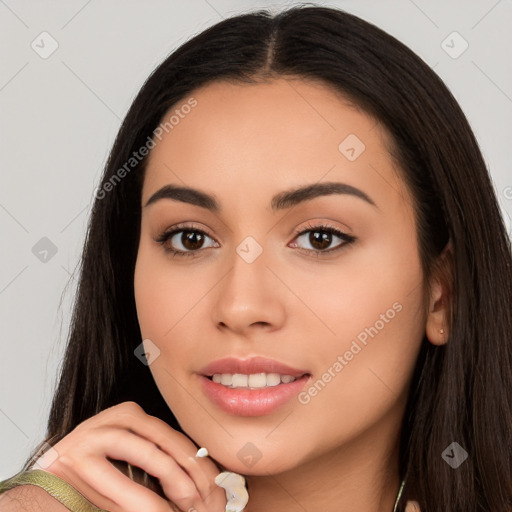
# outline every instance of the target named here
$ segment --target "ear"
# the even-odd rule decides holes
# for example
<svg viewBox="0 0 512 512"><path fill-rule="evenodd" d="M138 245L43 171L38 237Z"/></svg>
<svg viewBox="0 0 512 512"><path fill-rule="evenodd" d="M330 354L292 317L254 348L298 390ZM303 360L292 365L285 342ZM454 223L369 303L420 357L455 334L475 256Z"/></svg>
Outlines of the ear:
<svg viewBox="0 0 512 512"><path fill-rule="evenodd" d="M451 240L449 240L442 252L438 257L431 280L430 295L428 298L428 307L426 325L426 335L430 342L435 345L442 345L446 344L449 338L450 316L450 310L452 302L453 278L453 246Z"/></svg>

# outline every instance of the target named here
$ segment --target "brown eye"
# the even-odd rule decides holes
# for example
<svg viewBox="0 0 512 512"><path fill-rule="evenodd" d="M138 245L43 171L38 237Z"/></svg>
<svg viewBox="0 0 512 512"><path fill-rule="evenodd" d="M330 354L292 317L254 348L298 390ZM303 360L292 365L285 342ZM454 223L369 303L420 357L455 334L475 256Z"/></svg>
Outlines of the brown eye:
<svg viewBox="0 0 512 512"><path fill-rule="evenodd" d="M356 238L330 226L318 225L320 226L308 226L309 229L304 230L299 233L296 238L297 241L292 244L293 247L299 247L299 248L309 252L318 254L335 252L354 242ZM309 247L300 247L299 241L303 239L302 243L311 246ZM337 239L340 240L334 247L330 247Z"/></svg>
<svg viewBox="0 0 512 512"><path fill-rule="evenodd" d="M176 256L193 256L203 248L214 247L219 245L208 235L203 230L193 228L185 229L181 229L176 229L163 233L156 241L163 245L166 251ZM211 240L210 245L205 247L205 243L209 240Z"/></svg>
<svg viewBox="0 0 512 512"><path fill-rule="evenodd" d="M332 233L328 232L318 231L312 231L309 235L309 242L315 250L324 250L328 248L332 242Z"/></svg>
<svg viewBox="0 0 512 512"><path fill-rule="evenodd" d="M195 250L200 248L204 242L204 237L202 233L191 231L183 231L181 236L180 241L184 247L188 250Z"/></svg>

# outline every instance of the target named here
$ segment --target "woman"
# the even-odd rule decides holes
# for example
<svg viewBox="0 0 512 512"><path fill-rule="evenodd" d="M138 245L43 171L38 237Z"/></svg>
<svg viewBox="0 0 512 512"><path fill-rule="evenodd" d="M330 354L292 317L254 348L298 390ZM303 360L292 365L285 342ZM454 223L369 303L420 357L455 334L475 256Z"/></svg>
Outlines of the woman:
<svg viewBox="0 0 512 512"><path fill-rule="evenodd" d="M297 7L273 16L261 11L224 20L185 43L157 68L144 85L123 122L97 193L82 261L80 281L70 337L45 439L23 468L28 470L45 448L43 470L78 489L94 506L111 511L160 510L223 511L227 497L214 479L224 469L244 476L250 496L245 511L310 510L419 511L512 511L512 344L512 267L510 245L484 161L464 114L442 81L408 48L375 26L343 11L320 7ZM193 457L199 447L207 447L210 457Z"/></svg>

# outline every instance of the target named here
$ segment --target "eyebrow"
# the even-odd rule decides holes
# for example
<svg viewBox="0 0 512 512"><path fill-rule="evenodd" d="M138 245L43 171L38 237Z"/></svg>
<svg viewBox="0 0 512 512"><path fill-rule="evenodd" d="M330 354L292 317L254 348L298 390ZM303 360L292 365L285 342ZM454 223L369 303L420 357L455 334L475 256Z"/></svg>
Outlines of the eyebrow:
<svg viewBox="0 0 512 512"><path fill-rule="evenodd" d="M361 199L373 206L378 208L376 204L366 193L359 189L347 184L335 182L324 182L301 187L281 192L273 197L271 201L271 209L274 211L290 208L300 203L322 196L337 194L350 195ZM162 199L166 199L178 201L190 204L204 208L213 212L219 212L220 208L219 204L213 196L193 188L168 184L157 191L151 196L144 206L144 208Z"/></svg>

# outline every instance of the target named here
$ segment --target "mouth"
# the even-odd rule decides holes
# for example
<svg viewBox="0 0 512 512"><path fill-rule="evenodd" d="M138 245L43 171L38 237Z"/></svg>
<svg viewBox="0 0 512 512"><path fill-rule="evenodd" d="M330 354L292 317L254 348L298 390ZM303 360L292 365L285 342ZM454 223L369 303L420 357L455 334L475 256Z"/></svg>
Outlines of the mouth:
<svg viewBox="0 0 512 512"><path fill-rule="evenodd" d="M247 359L232 357L223 358L212 362L198 371L202 375L208 377L212 377L216 375L245 375L249 376L263 373L267 375L277 374L280 376L289 376L295 378L299 378L308 372L308 370L295 368L279 361L259 356L255 356ZM273 382L277 379L272 375L269 382ZM257 382L259 377L253 377L254 382ZM243 377L237 377L237 379L243 379ZM227 383L227 377L224 378Z"/></svg>
<svg viewBox="0 0 512 512"><path fill-rule="evenodd" d="M231 389L236 389L240 388L245 389L259 389L277 386L283 384L287 384L310 374L305 373L296 377L288 374L270 373L261 372L259 373L248 374L238 373L233 374L227 373L217 373L209 375L203 375L211 381Z"/></svg>
<svg viewBox="0 0 512 512"><path fill-rule="evenodd" d="M311 378L311 372L305 369L299 369L276 360L260 356L255 356L247 359L229 357L217 360L200 369L198 373L203 392L212 404L229 414L243 416L258 416L270 414L283 406L301 391Z"/></svg>
<svg viewBox="0 0 512 512"><path fill-rule="evenodd" d="M224 412L238 416L261 416L271 414L291 401L307 384L311 378L311 374L307 373L294 377L288 374L281 375L276 373L240 374L218 374L201 375L200 378L203 391L210 401Z"/></svg>

